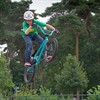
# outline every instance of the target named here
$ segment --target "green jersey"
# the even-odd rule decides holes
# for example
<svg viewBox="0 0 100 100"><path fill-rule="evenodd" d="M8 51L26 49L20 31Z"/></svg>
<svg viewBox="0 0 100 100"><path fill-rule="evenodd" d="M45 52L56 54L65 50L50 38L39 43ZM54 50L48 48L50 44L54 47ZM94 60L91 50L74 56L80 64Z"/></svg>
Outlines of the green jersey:
<svg viewBox="0 0 100 100"><path fill-rule="evenodd" d="M26 36L25 32L29 27L29 26L26 22L25 20L22 24L22 34L21 34L23 38ZM42 27L45 27L46 25L46 23L41 22L35 19L31 20L34 21L32 22ZM36 26L32 26L32 28L29 33L28 35L31 35L38 34Z"/></svg>

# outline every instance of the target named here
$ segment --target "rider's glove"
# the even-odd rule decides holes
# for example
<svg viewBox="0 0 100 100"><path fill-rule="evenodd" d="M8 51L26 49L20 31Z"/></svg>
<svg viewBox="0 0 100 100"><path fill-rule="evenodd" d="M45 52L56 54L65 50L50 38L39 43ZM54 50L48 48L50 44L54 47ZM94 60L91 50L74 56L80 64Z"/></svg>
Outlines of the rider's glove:
<svg viewBox="0 0 100 100"><path fill-rule="evenodd" d="M54 32L58 34L60 34L59 30L55 29Z"/></svg>

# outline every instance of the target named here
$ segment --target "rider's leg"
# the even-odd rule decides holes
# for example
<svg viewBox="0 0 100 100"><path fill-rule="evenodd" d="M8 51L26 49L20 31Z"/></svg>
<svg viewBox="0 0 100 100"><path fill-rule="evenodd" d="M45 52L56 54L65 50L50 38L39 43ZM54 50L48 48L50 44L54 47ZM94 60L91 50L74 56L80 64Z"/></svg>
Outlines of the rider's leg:
<svg viewBox="0 0 100 100"><path fill-rule="evenodd" d="M32 36L32 41L36 41L37 42L41 45L44 39L43 39L40 35L36 34ZM33 55L35 54L37 50L32 49L35 51L33 52L32 52L31 56L35 56Z"/></svg>
<svg viewBox="0 0 100 100"><path fill-rule="evenodd" d="M30 36L25 36L24 39L26 43L26 47L25 56L25 65L30 65L30 57L32 49L32 40Z"/></svg>
<svg viewBox="0 0 100 100"><path fill-rule="evenodd" d="M33 47L32 45L31 56L32 58L32 54L33 55L35 51Z"/></svg>
<svg viewBox="0 0 100 100"><path fill-rule="evenodd" d="M31 39L36 41L41 45L44 39L40 36L40 35L36 34L32 37L33 38Z"/></svg>

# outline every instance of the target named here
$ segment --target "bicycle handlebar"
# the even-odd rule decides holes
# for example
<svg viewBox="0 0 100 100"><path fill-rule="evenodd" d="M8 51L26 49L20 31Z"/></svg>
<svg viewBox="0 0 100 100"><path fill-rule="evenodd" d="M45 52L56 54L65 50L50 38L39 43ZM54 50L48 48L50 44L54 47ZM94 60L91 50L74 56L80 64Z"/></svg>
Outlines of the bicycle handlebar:
<svg viewBox="0 0 100 100"><path fill-rule="evenodd" d="M44 29L40 26L37 26L45 36L46 35L48 34L43 30L46 30ZM52 36L55 31L56 30L48 30L47 28L46 32L47 30L50 34L49 33L48 36Z"/></svg>

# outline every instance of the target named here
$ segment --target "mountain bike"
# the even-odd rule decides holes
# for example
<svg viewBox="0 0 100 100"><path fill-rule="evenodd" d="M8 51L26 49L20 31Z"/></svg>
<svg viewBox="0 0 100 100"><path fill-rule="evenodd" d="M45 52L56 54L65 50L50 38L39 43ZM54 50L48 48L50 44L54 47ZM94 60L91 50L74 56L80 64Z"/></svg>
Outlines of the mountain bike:
<svg viewBox="0 0 100 100"><path fill-rule="evenodd" d="M40 65L41 60L45 60L48 55L53 57L47 62L50 62L56 57L58 49L58 42L56 38L52 38L51 36L53 35L54 31L47 30L45 31L42 27L38 26L38 27L40 30L44 35L44 40L37 50L35 51L31 58L32 58L31 61L31 66L25 67L24 72L24 79L25 83L28 83L32 81L33 79L34 81L35 72L36 74L36 68L37 70L39 63Z"/></svg>

